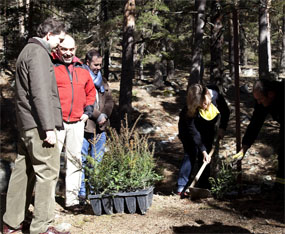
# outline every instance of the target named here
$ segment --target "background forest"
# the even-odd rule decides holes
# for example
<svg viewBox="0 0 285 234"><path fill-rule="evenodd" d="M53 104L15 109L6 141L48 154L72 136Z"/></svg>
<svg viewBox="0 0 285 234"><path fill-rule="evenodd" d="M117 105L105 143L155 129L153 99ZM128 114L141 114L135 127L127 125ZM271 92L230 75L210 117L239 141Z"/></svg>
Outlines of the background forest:
<svg viewBox="0 0 285 234"><path fill-rule="evenodd" d="M116 78L121 81L119 108L121 118L132 109L131 99L133 82L153 83L158 89L166 85L172 85L169 81L173 79L177 70L183 70L188 72L188 84L202 81L207 79L225 89L234 81L234 70L242 66L252 66L259 67L259 77L278 78L285 68L284 1L280 0L171 0L64 0L2 0L0 6L1 10L0 59L2 68L8 68L12 70L17 56L30 36L35 36L36 27L48 16L55 16L65 22L68 28L68 32L75 38L78 47L77 56L83 58L87 50L94 47L100 50L104 58L103 74L108 79Z"/></svg>

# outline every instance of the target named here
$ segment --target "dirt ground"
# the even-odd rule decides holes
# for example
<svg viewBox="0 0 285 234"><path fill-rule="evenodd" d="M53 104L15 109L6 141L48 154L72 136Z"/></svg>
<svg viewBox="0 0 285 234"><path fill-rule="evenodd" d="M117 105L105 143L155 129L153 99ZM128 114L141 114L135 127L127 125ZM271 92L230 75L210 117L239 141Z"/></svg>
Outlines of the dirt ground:
<svg viewBox="0 0 285 234"><path fill-rule="evenodd" d="M213 198L202 199L193 201L187 198L183 199L174 194L178 170L183 158L183 148L177 136L178 115L185 99L186 79L189 75L178 70L179 81L170 81L170 85L161 89L156 89L144 82L135 83L133 90L133 106L136 114L143 114L138 126L142 132L150 134L151 140L156 142L156 151L155 155L158 167L164 175L164 180L155 186L152 205L145 215L137 214L119 214L95 216L92 211L91 206L88 206L84 214L73 214L66 212L61 204L63 198L58 194L55 224L61 224L62 228L69 229L71 233L82 233L86 234L97 233L123 233L161 233L165 234L176 233L285 233L284 212L284 197L280 197L271 190L274 180L274 176L277 165L276 152L278 137L278 125L269 118L265 124L255 145L249 150L247 155L242 162L242 176L244 187L241 196L232 196L223 200L217 200ZM1 74L1 132L0 136L1 144L1 158L15 158L15 131L12 127L14 113L11 104L12 89L13 81L9 72ZM233 86L226 91L226 97L231 109L231 115L227 133L224 139L220 142L219 155L225 157L231 155L236 152L234 94ZM242 76L241 81L241 131L243 136L244 128L248 125L253 102L250 92L252 83L255 78ZM110 84L115 100L118 96L119 82L111 79ZM111 120L116 121L116 106Z"/></svg>

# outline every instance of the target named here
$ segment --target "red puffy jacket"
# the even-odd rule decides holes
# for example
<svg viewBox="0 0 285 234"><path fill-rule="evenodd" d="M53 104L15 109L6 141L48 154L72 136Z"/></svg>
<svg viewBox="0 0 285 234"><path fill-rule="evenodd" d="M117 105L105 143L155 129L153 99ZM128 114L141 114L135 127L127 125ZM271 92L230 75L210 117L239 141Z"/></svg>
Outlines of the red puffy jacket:
<svg viewBox="0 0 285 234"><path fill-rule="evenodd" d="M63 120L66 122L74 122L79 121L83 113L87 114L90 117L93 111L93 105L95 101L96 95L96 90L91 77L88 71L82 67L82 65L76 57L71 65L67 66L58 60L54 61L54 65L55 75L57 83L59 94L60 101L62 109Z"/></svg>

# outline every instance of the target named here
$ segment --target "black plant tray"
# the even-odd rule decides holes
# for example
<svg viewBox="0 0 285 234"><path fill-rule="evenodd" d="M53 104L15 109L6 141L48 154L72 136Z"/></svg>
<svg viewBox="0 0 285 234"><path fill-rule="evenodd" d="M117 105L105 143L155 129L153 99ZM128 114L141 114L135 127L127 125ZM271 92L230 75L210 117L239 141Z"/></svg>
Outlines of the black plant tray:
<svg viewBox="0 0 285 234"><path fill-rule="evenodd" d="M134 192L123 192L111 194L107 194L101 195L102 194L94 195L89 195L88 198L90 201L93 211L95 215L99 216L103 214L124 213L132 213L130 214L137 213L145 214L146 212L152 204L153 192L154 187L149 187L151 188L136 191Z"/></svg>

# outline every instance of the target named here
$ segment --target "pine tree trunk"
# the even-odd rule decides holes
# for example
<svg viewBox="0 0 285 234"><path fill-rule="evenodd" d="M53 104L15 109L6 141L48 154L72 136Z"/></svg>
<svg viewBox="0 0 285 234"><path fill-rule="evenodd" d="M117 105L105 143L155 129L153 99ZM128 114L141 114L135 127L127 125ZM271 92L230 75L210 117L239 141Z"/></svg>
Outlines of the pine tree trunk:
<svg viewBox="0 0 285 234"><path fill-rule="evenodd" d="M193 84L198 83L202 81L203 75L203 39L204 29L203 29L205 22L204 20L205 16L206 0L195 0L195 8L197 12L196 28L195 37L195 41L193 51L192 63L191 67L190 76L188 82L188 87Z"/></svg>
<svg viewBox="0 0 285 234"><path fill-rule="evenodd" d="M232 17L233 19L233 15L231 12L229 19L229 49L228 47L229 53L229 67L230 77L233 82L234 79L235 70L234 61L234 46L233 29L233 22Z"/></svg>
<svg viewBox="0 0 285 234"><path fill-rule="evenodd" d="M211 83L213 83L221 87L223 86L223 59L222 61L223 55L223 47L222 49L223 41L223 26L222 21L221 6L219 0L213 0L212 2L211 11L212 9L212 14L211 21L213 25L211 28L211 58L210 75L210 79Z"/></svg>
<svg viewBox="0 0 285 234"><path fill-rule="evenodd" d="M28 38L33 37L31 36L35 35L34 28L34 4L33 0L30 0L28 18ZM51 6L54 3L50 3Z"/></svg>
<svg viewBox="0 0 285 234"><path fill-rule="evenodd" d="M142 61L144 57L145 46L145 42L142 42L142 43L139 48L138 51L139 55L138 66L138 79L143 80L144 80L144 63L143 65Z"/></svg>
<svg viewBox="0 0 285 234"><path fill-rule="evenodd" d="M166 43L166 47L167 51L170 56L171 59L167 59L166 70L167 75L165 76L166 80L163 81L169 80L167 81L169 81L174 78L175 74L175 64L173 59L172 58L174 51L174 49L173 42L169 40L167 40Z"/></svg>
<svg viewBox="0 0 285 234"><path fill-rule="evenodd" d="M283 36L282 45L282 52L280 65L280 69L281 73L285 73L285 4L283 7L283 25L282 29L283 27L282 32Z"/></svg>
<svg viewBox="0 0 285 234"><path fill-rule="evenodd" d="M108 81L109 77L109 47L107 42L108 38L106 39L105 39L103 43L104 43L103 50L104 48L104 66L103 70L104 76ZM106 0L102 0L101 2L101 6L103 14L103 20L104 22L108 21L108 5Z"/></svg>
<svg viewBox="0 0 285 234"><path fill-rule="evenodd" d="M155 68L154 81L153 83L156 88L158 88L163 87L164 83L163 82L163 63L161 62L157 62L155 64Z"/></svg>
<svg viewBox="0 0 285 234"><path fill-rule="evenodd" d="M260 0L260 5L259 26L259 78L268 78L270 72L272 67L271 62L272 64L271 57L270 34L269 16L269 12L270 0Z"/></svg>
<svg viewBox="0 0 285 234"><path fill-rule="evenodd" d="M166 81L167 77L167 62L166 58L163 57L160 61L156 62L155 67L155 71L154 80L153 84L158 88L163 87L164 85L164 81ZM161 51L166 52L167 48L167 45L166 40L163 39L161 45Z"/></svg>
<svg viewBox="0 0 285 234"><path fill-rule="evenodd" d="M132 88L133 84L132 81L134 77L134 60L133 62L134 54L134 38L135 16L135 0L127 0L125 5L124 14L123 38L122 47L123 51L122 60L122 67L120 87L119 104L120 120L124 119L126 113L128 116L128 120L130 120L130 116L132 108Z"/></svg>
<svg viewBox="0 0 285 234"><path fill-rule="evenodd" d="M242 28L240 28L240 62L242 66L246 66L247 64L247 43L244 29Z"/></svg>
<svg viewBox="0 0 285 234"><path fill-rule="evenodd" d="M23 0L18 0L18 5L19 11L18 11L20 15L19 16L19 31L20 37L22 37L23 39L25 32L25 16L24 11L25 5Z"/></svg>
<svg viewBox="0 0 285 234"><path fill-rule="evenodd" d="M168 80L172 80L174 78L175 74L175 67L174 60L169 60L167 63L167 78Z"/></svg>

